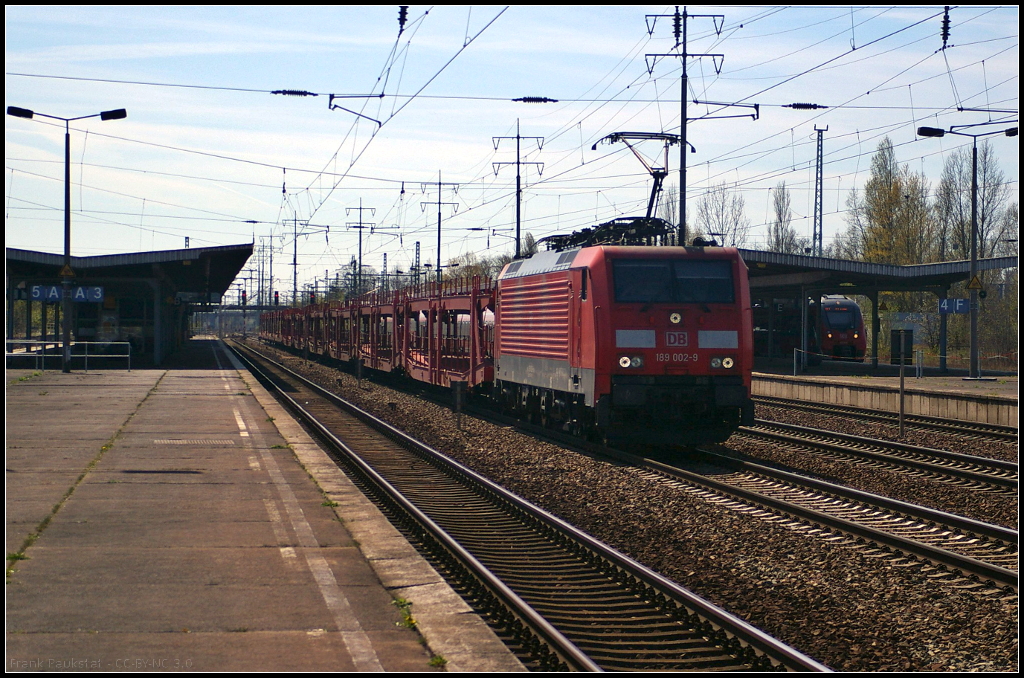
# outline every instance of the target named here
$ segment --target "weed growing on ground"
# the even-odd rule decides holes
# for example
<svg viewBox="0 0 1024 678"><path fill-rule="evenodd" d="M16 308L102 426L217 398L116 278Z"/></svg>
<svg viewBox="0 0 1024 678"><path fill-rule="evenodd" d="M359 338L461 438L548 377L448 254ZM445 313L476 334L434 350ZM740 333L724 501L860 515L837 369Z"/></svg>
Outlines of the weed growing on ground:
<svg viewBox="0 0 1024 678"><path fill-rule="evenodd" d="M402 598L397 598L391 603L398 608L403 618L401 622L396 622L396 625L410 629L416 630L416 622L411 613L412 602Z"/></svg>

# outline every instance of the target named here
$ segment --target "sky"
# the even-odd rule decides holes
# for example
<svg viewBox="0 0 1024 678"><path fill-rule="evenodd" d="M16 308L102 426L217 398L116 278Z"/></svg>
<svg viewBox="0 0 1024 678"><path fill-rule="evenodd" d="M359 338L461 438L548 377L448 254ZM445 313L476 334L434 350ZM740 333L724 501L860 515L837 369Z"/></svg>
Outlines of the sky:
<svg viewBox="0 0 1024 678"><path fill-rule="evenodd" d="M399 6L299 7L5 7L5 104L65 119L125 108L126 119L102 121L99 116L71 122L72 254L79 256L185 248L255 243L267 264L273 251L273 288L290 295L294 272L300 288L347 266L362 242L363 265L408 270L420 241L422 262L435 262L440 202L442 263L470 252L482 257L513 251L516 216L516 138L519 129L522 231L539 238L645 212L652 176L626 144L601 141L616 132L680 133L681 60L673 28L674 6L411 6L400 31ZM687 213L692 219L701 196L720 184L742 199L751 228L745 247L764 245L773 192L781 181L791 193L795 227L800 237L812 237L817 131L823 128L823 230L825 247L844 229L849 191L864 186L877 145L888 136L899 161L937 186L945 157L972 141L962 136L919 138L914 130L923 125L977 134L1018 126L1018 7L953 7L944 49L942 7L687 6L688 91ZM5 115L5 246L58 253L63 251L65 122L37 116L30 120ZM1018 140L996 133L990 140L1017 201ZM633 144L649 166L666 166L661 141ZM669 149L666 186L678 185L679 146ZM786 107L792 103L819 104L812 111ZM522 97L546 97L547 103L514 102Z"/></svg>

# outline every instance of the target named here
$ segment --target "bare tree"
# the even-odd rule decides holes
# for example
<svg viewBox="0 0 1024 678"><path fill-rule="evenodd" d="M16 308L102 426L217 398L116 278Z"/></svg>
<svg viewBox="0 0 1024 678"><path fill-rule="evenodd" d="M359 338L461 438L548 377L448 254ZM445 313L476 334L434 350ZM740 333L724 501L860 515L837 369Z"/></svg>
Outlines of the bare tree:
<svg viewBox="0 0 1024 678"><path fill-rule="evenodd" d="M962 147L949 155L945 162L936 197L937 237L940 260L965 259L970 258L971 238L972 189L973 168L971 148ZM977 195L978 257L992 257L1001 241L1008 238L1004 216L1010 194L1010 189L996 158L992 145L986 140L978 147L978 191Z"/></svg>
<svg viewBox="0 0 1024 678"><path fill-rule="evenodd" d="M742 196L737 193L731 193L724 182L713 187L699 199L697 204L695 224L697 231L720 239L723 245L741 247L745 244L750 228L750 221L745 215L745 202Z"/></svg>
<svg viewBox="0 0 1024 678"><path fill-rule="evenodd" d="M859 260L863 258L864 249L863 244L866 231L863 204L858 189L854 188L848 195L846 202L847 209L845 219L847 226L845 231L837 235L833 243L826 247L826 256L834 258L855 260Z"/></svg>
<svg viewBox="0 0 1024 678"><path fill-rule="evenodd" d="M355 256L352 256L349 265L343 269L343 281L341 285L346 297L352 297L359 296L368 292L376 287L378 280L377 271L374 267L364 264L360 270Z"/></svg>
<svg viewBox="0 0 1024 678"><path fill-rule="evenodd" d="M1019 207L1017 202L1011 202L1004 212L1001 228L1003 238L999 240L996 246L994 254L997 256L1019 256Z"/></svg>
<svg viewBox="0 0 1024 678"><path fill-rule="evenodd" d="M536 240L532 233L527 232L523 238L521 246L521 256L524 258L529 257L537 253L538 249L538 245Z"/></svg>
<svg viewBox="0 0 1024 678"><path fill-rule="evenodd" d="M474 252L466 252L448 260L447 265L449 271L448 278L471 278L478 275L486 275L486 259L482 259Z"/></svg>
<svg viewBox="0 0 1024 678"><path fill-rule="evenodd" d="M791 207L791 195L783 181L775 187L773 196L773 219L768 226L768 237L766 250L774 252L793 254L801 254L809 241L805 238L800 238L792 226L793 213Z"/></svg>
<svg viewBox="0 0 1024 678"><path fill-rule="evenodd" d="M511 263L514 259L513 255L509 253L504 253L490 258L485 259L487 266L487 275L493 279L498 276L506 264Z"/></svg>
<svg viewBox="0 0 1024 678"><path fill-rule="evenodd" d="M449 260L448 264L451 277L466 278L470 279L476 276L493 279L500 273L504 265L513 261L513 257L509 252L491 257L479 257L475 252L467 252Z"/></svg>
<svg viewBox="0 0 1024 678"><path fill-rule="evenodd" d="M667 186L663 191L658 207L657 216L671 224L678 225L677 221L678 217L678 189L674 186Z"/></svg>

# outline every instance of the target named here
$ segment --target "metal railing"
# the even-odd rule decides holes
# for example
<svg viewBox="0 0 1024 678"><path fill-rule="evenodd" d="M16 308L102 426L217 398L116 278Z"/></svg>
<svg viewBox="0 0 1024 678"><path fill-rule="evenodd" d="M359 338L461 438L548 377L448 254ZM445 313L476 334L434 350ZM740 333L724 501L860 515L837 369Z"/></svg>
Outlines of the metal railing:
<svg viewBox="0 0 1024 678"><path fill-rule="evenodd" d="M5 349L5 359L17 358L32 359L37 370L45 371L48 358L59 370L62 365L63 352L61 342L57 341L23 340L15 340L7 339ZM71 365L74 366L76 359L83 359L84 371L88 372L89 359L92 358L94 362L98 359L123 358L127 360L127 371L131 372L131 343L126 341L104 342L96 342L76 341L71 343ZM124 347L124 353L111 353L108 349L112 347ZM90 346L104 348L99 353L95 350L90 354Z"/></svg>
<svg viewBox="0 0 1024 678"><path fill-rule="evenodd" d="M941 367L944 358L947 363L946 371L960 370L965 372L968 367L968 360L960 355L951 353L944 355L933 353L921 348L916 348L908 352L906 365L913 367L915 378L924 378L926 370L935 375ZM980 372L1003 376L1015 376L1018 371L1018 355L1014 353L1006 355L981 356L981 365ZM811 351L804 351L798 348L793 348L793 376L796 376L805 369L804 354L808 362L815 359L820 361L849 362L849 358L843 358ZM879 366L886 365L899 366L899 357L892 354L880 353L878 358ZM870 364L873 360L872 355L864 355L863 364ZM767 357L758 354L758 358ZM863 362L858 359L856 363ZM809 363L812 367L815 363Z"/></svg>

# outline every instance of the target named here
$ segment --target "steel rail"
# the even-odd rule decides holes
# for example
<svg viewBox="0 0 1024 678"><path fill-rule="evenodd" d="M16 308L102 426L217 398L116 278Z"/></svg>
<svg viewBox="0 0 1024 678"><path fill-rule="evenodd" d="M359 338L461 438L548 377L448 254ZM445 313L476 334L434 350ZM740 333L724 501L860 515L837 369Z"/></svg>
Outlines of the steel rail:
<svg viewBox="0 0 1024 678"><path fill-rule="evenodd" d="M1013 544L1018 544L1018 531L1001 526L867 492L802 475L780 470L745 460L739 459L699 447L700 452L718 461L724 461L739 468L787 482L791 482L823 492L866 503L918 519L945 526L964 532Z"/></svg>
<svg viewBox="0 0 1024 678"><path fill-rule="evenodd" d="M961 463L988 467L1016 475L1019 467L1017 463L1009 461L971 455L933 448L912 445L895 441L888 441L838 432L834 432L797 425L758 419L755 424L797 430L805 430L857 444L874 445L920 455L933 457Z"/></svg>
<svg viewBox="0 0 1024 678"><path fill-rule="evenodd" d="M739 434L788 442L889 463L1017 491L1019 484L1017 478L972 471L924 461L857 448L848 445L861 445L883 450L887 448L900 452L934 457L958 463L968 463L978 466L989 466L1004 472L1017 473L1017 465L1010 462L977 457L928 448L910 446L892 442L855 436L795 425L758 420L754 427L740 427ZM756 428L760 426L780 429L791 433L782 433ZM816 436L827 440L816 440L808 436ZM838 440L839 443L828 442L827 439Z"/></svg>
<svg viewBox="0 0 1024 678"><path fill-rule="evenodd" d="M946 550L894 535L844 519L710 479L699 474L681 469L650 458L584 441L564 433L522 422L484 410L481 415L507 425L514 425L535 435L539 435L559 444L657 472L750 503L759 505L779 513L810 522L872 542L899 553L907 553L961 575L976 576L1001 587L1018 590L1018 575L1014 571ZM980 531L999 534L1004 528L958 516L962 525L974 527ZM898 502L888 498L886 502Z"/></svg>
<svg viewBox="0 0 1024 678"><path fill-rule="evenodd" d="M972 437L983 436L996 441L1016 442L1019 434L1017 427L922 415L905 415L905 422L912 427L924 430L932 430ZM866 409L848 405L814 403L805 401L766 396L753 396L755 403L770 406L807 411L894 424L898 422L898 413Z"/></svg>

